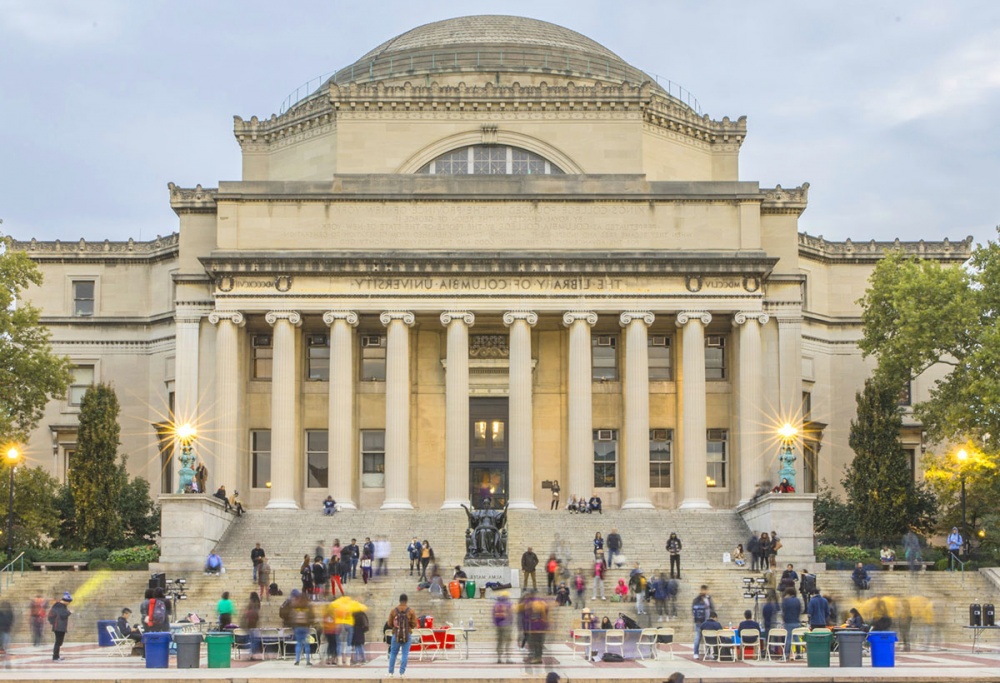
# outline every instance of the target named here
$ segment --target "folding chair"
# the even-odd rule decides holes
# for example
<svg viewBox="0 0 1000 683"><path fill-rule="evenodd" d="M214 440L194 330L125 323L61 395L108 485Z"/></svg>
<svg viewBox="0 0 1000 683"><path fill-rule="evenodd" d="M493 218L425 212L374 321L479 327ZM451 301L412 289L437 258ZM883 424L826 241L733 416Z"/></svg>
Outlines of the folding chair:
<svg viewBox="0 0 1000 683"><path fill-rule="evenodd" d="M657 629L653 628L646 628L641 630L637 645L637 651L641 659L645 659L642 652L642 646L648 646L649 650L649 655L651 659L657 659L657 645L658 641L657 634Z"/></svg>
<svg viewBox="0 0 1000 683"><path fill-rule="evenodd" d="M238 628L233 630L233 641L232 648L236 659L241 659L240 654L243 650L249 652L251 657L253 656L250 631L246 629Z"/></svg>
<svg viewBox="0 0 1000 683"><path fill-rule="evenodd" d="M282 657L282 650L283 630L278 628L261 628L260 633L262 656L263 659L267 659L267 653L269 649L274 651L276 659Z"/></svg>
<svg viewBox="0 0 1000 683"><path fill-rule="evenodd" d="M741 660L746 661L748 648L752 652L751 657L759 661L761 658L761 648L760 631L757 629L742 629L740 633L741 644L740 648Z"/></svg>
<svg viewBox="0 0 1000 683"><path fill-rule="evenodd" d="M432 629L419 628L412 631L411 636L411 645L418 645L420 654L420 661L424 661L424 653L430 653L429 660L434 661L439 649L439 645L435 637Z"/></svg>
<svg viewBox="0 0 1000 683"><path fill-rule="evenodd" d="M790 648L792 652L796 659L800 659L806 650L807 645L805 639L805 635L808 631L808 629L804 627L799 627L792 630L791 646Z"/></svg>
<svg viewBox="0 0 1000 683"><path fill-rule="evenodd" d="M625 631L622 629L610 629L606 631L605 638L605 653L609 652L613 647L618 649L621 656L624 660L625 655L624 650Z"/></svg>
<svg viewBox="0 0 1000 683"><path fill-rule="evenodd" d="M443 655L445 659L462 658L462 644L467 634L463 632L460 628L450 627L445 629L443 650ZM449 640L452 644L452 648L448 649Z"/></svg>
<svg viewBox="0 0 1000 683"><path fill-rule="evenodd" d="M660 627L656 629L657 633L657 640L658 644L667 644L667 649L670 659L674 659L673 647L674 637L674 629L667 627Z"/></svg>
<svg viewBox="0 0 1000 683"><path fill-rule="evenodd" d="M572 631L572 647L575 655L578 647L584 647L583 654L583 658L588 661L591 659L592 646L593 642L592 640L593 636L591 631L586 629L576 629Z"/></svg>
<svg viewBox="0 0 1000 683"><path fill-rule="evenodd" d="M719 641L718 630L703 630L701 631L702 637L701 641L703 649L703 657L706 659L710 659L715 655Z"/></svg>
<svg viewBox="0 0 1000 683"><path fill-rule="evenodd" d="M772 628L767 633L766 648L768 661L772 661L777 657L783 661L787 660L788 654L786 651L787 630L783 628ZM775 650L779 651L780 655L775 655Z"/></svg>
<svg viewBox="0 0 1000 683"><path fill-rule="evenodd" d="M127 657L131 655L132 648L135 642L119 634L117 627L109 624L106 628L112 642L118 654L123 657Z"/></svg>
<svg viewBox="0 0 1000 683"><path fill-rule="evenodd" d="M736 662L738 656L737 651L736 632L732 629L722 629L717 632L718 644L718 661L722 661L724 655L728 655L729 661Z"/></svg>

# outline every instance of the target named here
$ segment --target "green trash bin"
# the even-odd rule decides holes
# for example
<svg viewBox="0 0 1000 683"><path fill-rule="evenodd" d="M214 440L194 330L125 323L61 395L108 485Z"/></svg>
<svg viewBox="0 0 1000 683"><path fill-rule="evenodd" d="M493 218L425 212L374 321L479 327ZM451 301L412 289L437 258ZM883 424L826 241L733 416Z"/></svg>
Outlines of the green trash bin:
<svg viewBox="0 0 1000 683"><path fill-rule="evenodd" d="M231 652L233 640L233 634L230 632L214 632L207 634L205 639L207 644L208 664L208 668L230 668L231 664Z"/></svg>
<svg viewBox="0 0 1000 683"><path fill-rule="evenodd" d="M815 629L806 633L805 637L807 657L807 666L810 668L830 668L831 647L833 638L832 633L829 629Z"/></svg>
<svg viewBox="0 0 1000 683"><path fill-rule="evenodd" d="M471 599L476 597L476 582L470 579L466 579L466 593L467 597Z"/></svg>

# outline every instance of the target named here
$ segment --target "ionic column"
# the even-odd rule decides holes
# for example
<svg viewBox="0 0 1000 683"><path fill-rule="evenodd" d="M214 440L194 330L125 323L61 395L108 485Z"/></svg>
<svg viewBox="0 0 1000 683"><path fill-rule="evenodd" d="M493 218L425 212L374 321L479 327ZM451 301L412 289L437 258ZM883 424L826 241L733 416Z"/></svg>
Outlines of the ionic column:
<svg viewBox="0 0 1000 683"><path fill-rule="evenodd" d="M712 314L702 311L677 313L676 325L682 328L682 366L683 446L682 450L683 466L683 498L679 509L711 509L707 497L707 434L706 411L705 348L705 327L711 322Z"/></svg>
<svg viewBox="0 0 1000 683"><path fill-rule="evenodd" d="M215 424L216 444L216 460L213 468L208 469L210 476L214 474L214 480L208 490L225 484L230 491L239 489L242 484L238 477L239 470L238 441L238 407L240 380L238 329L246 323L241 312L212 311L208 317L210 323L216 326L215 382L216 386Z"/></svg>
<svg viewBox="0 0 1000 683"><path fill-rule="evenodd" d="M192 307L178 307L175 316L175 390L174 410L172 418L175 426L190 424L198 428L203 420L197 413L199 406L199 363L200 329L202 311ZM179 481L180 457L173 457L172 462L172 471L173 487L177 487ZM179 442L174 449L175 454L180 454Z"/></svg>
<svg viewBox="0 0 1000 683"><path fill-rule="evenodd" d="M295 328L301 326L301 314L293 311L273 311L266 314L265 319L273 329L273 343L271 421L271 490L267 509L299 509L295 497L296 479L298 475L296 445L297 422L296 417L296 357Z"/></svg>
<svg viewBox="0 0 1000 683"><path fill-rule="evenodd" d="M510 422L509 439L509 479L510 483L509 507L513 509L535 509L533 494L533 402L531 352L531 327L537 323L537 314L529 311L509 311L504 314L503 321L509 328L509 418Z"/></svg>
<svg viewBox="0 0 1000 683"><path fill-rule="evenodd" d="M592 385L591 329L598 319L597 313L575 311L564 313L563 324L569 328L568 427L568 477L570 494L590 496L594 490L593 467Z"/></svg>
<svg viewBox="0 0 1000 683"><path fill-rule="evenodd" d="M737 312L732 323L740 328L738 381L740 465L740 504L747 503L753 498L758 483L766 478L763 474L762 432L764 428L764 418L762 410L764 396L762 379L763 359L761 336L761 327L768 322L769 315L759 312Z"/></svg>
<svg viewBox="0 0 1000 683"><path fill-rule="evenodd" d="M447 329L446 410L445 497L442 509L459 509L461 505L469 503L469 393L468 330L474 323L474 313L463 311L442 312L440 321Z"/></svg>
<svg viewBox="0 0 1000 683"><path fill-rule="evenodd" d="M625 345L624 406L624 447L625 498L621 509L644 509L653 508L649 493L649 397L647 329L655 320L652 312L627 311L620 314L620 324L626 331Z"/></svg>
<svg viewBox="0 0 1000 683"><path fill-rule="evenodd" d="M380 320L387 329L386 394L385 456L385 499L380 509L413 509L409 498L409 441L410 407L409 342L409 327L415 323L415 317L412 312L390 311L381 313Z"/></svg>
<svg viewBox="0 0 1000 683"><path fill-rule="evenodd" d="M358 324L358 315L352 311L329 311L323 314L323 320L330 328L330 367L328 416L329 474L329 493L343 509L356 509L354 498L356 475L354 444L355 422L354 398L355 400L353 349L353 330Z"/></svg>

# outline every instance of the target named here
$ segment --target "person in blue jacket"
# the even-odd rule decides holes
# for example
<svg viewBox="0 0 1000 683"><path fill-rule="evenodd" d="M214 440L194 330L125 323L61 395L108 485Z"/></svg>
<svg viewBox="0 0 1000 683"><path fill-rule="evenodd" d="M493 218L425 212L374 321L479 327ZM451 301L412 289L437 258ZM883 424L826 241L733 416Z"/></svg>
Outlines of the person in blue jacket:
<svg viewBox="0 0 1000 683"><path fill-rule="evenodd" d="M820 628L826 628L829 614L829 605L828 601L821 593L820 589L816 587L812 598L809 601L807 609L809 618L809 624L811 629Z"/></svg>

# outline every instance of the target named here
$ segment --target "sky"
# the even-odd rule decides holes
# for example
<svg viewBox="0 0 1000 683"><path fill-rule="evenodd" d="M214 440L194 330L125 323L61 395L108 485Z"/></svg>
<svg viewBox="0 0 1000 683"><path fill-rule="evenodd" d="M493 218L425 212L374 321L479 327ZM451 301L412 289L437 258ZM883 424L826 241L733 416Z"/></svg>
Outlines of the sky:
<svg viewBox="0 0 1000 683"><path fill-rule="evenodd" d="M240 151L232 133L232 115L266 117L279 112L284 98L306 81L349 64L381 42L424 23L471 14L512 14L554 22L596 40L635 66L688 88L712 118L748 116L748 135L741 152L740 179L791 187L810 182L809 207L800 220L800 230L832 240L996 239L1000 213L1000 3L995 0L897 1L812 0L805 2L695 0L452 1L261 1L0 0L0 232L24 239L149 240L176 231L178 223L169 206L167 184L214 187L221 180L240 179Z"/></svg>

